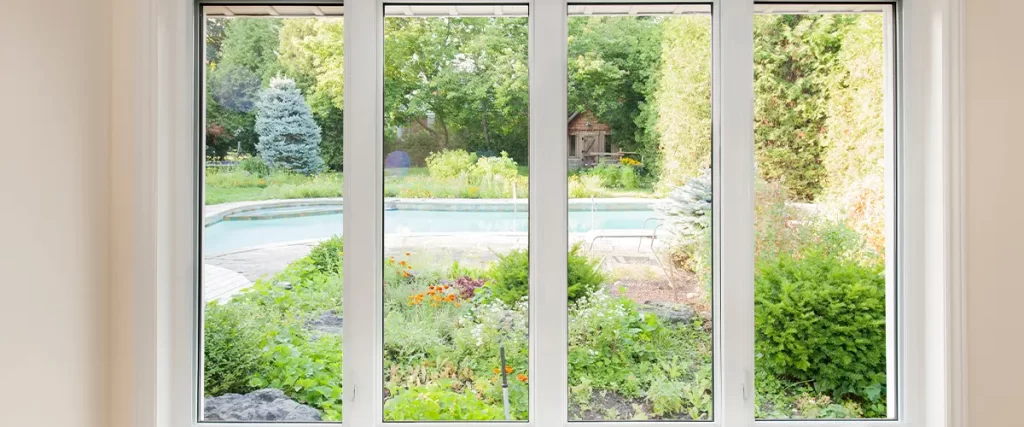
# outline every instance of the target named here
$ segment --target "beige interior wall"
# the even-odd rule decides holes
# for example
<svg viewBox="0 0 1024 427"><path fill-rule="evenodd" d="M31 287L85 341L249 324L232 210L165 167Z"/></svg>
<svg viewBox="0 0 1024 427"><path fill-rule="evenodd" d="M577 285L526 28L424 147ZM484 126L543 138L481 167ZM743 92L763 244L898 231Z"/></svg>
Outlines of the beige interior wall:
<svg viewBox="0 0 1024 427"><path fill-rule="evenodd" d="M110 101L110 11L108 1L48 0L44 2L4 1L0 21L0 81L3 87L0 99L0 298L0 426L100 427L106 425L108 330L107 312L108 240Z"/></svg>
<svg viewBox="0 0 1024 427"><path fill-rule="evenodd" d="M1020 25L1024 15L1024 0L966 0L965 33L966 122L965 173L966 213L967 361L970 427L1024 426L1021 406L1024 401L1024 273L1024 110L1024 33Z"/></svg>

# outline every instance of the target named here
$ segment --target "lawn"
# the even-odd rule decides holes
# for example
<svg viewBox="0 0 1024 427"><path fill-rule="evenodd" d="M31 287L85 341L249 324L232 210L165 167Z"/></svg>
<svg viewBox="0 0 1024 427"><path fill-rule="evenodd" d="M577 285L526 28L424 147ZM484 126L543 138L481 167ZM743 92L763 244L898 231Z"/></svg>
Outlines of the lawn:
<svg viewBox="0 0 1024 427"><path fill-rule="evenodd" d="M326 172L313 176L308 176L286 172L274 172L262 177L245 171L238 168L219 167L206 169L205 204L210 205L232 202L281 199L343 197L343 174L338 172ZM528 197L528 185L529 167L517 166L518 175L512 179L479 180L466 177L440 178L431 177L426 167L416 167L386 172L385 183L385 196L408 198L499 198ZM604 197L656 197L655 193L649 187L623 188L608 187L598 178L589 179L574 175L570 182L570 195L575 198Z"/></svg>

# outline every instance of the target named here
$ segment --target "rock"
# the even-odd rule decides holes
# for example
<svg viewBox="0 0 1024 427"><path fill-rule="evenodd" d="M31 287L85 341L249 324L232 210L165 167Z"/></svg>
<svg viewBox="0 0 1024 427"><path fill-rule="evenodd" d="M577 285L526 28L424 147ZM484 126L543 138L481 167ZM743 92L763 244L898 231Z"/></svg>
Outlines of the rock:
<svg viewBox="0 0 1024 427"><path fill-rule="evenodd" d="M273 421L298 422L321 421L321 415L317 410L309 406L302 405L288 398L282 391L275 389L261 389L245 395L235 394L228 394L217 397L206 397L204 404L204 421Z"/></svg>
<svg viewBox="0 0 1024 427"><path fill-rule="evenodd" d="M640 308L641 312L653 314L669 324L690 323L696 315L696 311L691 307L687 305L661 301L646 301Z"/></svg>
<svg viewBox="0 0 1024 427"><path fill-rule="evenodd" d="M311 321L306 325L309 329L326 334L339 335L339 336L343 334L343 318L337 315L334 310L328 310L317 318Z"/></svg>

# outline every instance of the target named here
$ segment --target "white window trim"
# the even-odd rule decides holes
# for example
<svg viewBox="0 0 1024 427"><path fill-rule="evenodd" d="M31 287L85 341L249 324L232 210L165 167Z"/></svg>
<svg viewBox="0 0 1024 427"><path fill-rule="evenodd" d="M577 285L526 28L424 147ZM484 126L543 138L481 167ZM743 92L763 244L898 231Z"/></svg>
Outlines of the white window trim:
<svg viewBox="0 0 1024 427"><path fill-rule="evenodd" d="M128 320L131 326L113 329L112 371L129 379L112 383L112 410L131 408L132 414L112 414L116 426L181 427L194 425L196 410L193 376L198 367L194 347L195 313L194 282L199 273L194 249L197 220L195 157L195 8L189 0L116 0L114 5L115 73L118 78L112 107L120 122L132 125L114 134L112 143L133 151L135 162L114 176L133 176L132 193L113 195L132 245L114 248L114 289L132 296L112 298L114 317ZM752 290L718 292L733 318L716 317L717 340L727 333L730 342L716 342L715 422L688 423L730 427L757 425L790 426L963 426L966 414L962 311L962 161L961 0L903 0L902 69L901 98L898 114L903 148L902 181L902 277L899 421L754 421L752 398L752 346ZM537 277L565 277L565 224L536 221L541 204L546 216L565 216L565 151L561 144L542 144L543 135L561 135L566 101L535 102L543 93L565 93L565 50L562 44L535 41L565 38L565 0L531 0L531 156L534 182L531 209L531 323L556 332L531 334L531 423L517 425L557 426L566 424L565 303L564 286L537 286ZM752 147L752 96L739 88L751 86L752 62L736 52L752 53L752 13L752 0L715 0L715 64L724 71L716 76L716 146ZM380 32L381 0L347 0L346 55L356 65L359 57L371 61L346 68L346 79L377 84L346 84L346 100L373 100L373 108L346 108L346 158L382 158L380 135ZM349 163L345 174L370 180L346 179L346 201L376 206L378 211L347 210L346 243L375 250L346 252L346 278L374 283L381 279L380 193L352 189L356 182L382 185L381 162ZM345 425L380 425L380 397L380 369L356 370L352 366L381 366L380 351L373 328L356 329L357 322L346 322L345 361ZM716 193L738 213L716 212L721 223L752 219L752 157L728 150L719 154ZM715 284L752 282L752 230L732 229L718 236L719 248L735 259L726 272L719 263ZM378 313L380 297L345 286L346 313L361 319ZM460 423L464 426L500 426L508 423ZM739 307L749 307L749 315L731 314ZM375 228L349 226L355 222L377 224ZM600 423L603 427L641 423ZM381 316L375 315L377 331L382 327ZM722 56L724 40L730 53ZM201 423L205 426L240 425Z"/></svg>

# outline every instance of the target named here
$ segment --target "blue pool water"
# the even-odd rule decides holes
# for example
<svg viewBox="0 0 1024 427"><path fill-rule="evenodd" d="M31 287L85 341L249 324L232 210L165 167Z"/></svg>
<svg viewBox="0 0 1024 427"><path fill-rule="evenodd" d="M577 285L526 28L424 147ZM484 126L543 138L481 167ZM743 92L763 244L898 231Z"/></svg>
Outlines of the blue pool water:
<svg viewBox="0 0 1024 427"><path fill-rule="evenodd" d="M257 220L222 221L205 228L204 247L206 256L226 253L250 247L289 241L324 238L342 234L342 214L323 215ZM431 233L464 232L498 233L527 231L527 214L523 212L458 212L411 210L385 211L384 233ZM658 213L648 210L631 211L569 212L568 227L570 232L586 232L592 229L640 229L647 218L656 217ZM649 223L648 228L653 227L654 223Z"/></svg>

